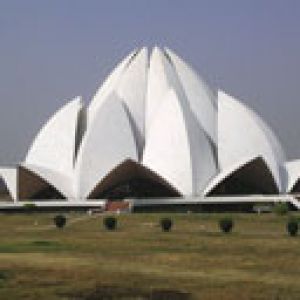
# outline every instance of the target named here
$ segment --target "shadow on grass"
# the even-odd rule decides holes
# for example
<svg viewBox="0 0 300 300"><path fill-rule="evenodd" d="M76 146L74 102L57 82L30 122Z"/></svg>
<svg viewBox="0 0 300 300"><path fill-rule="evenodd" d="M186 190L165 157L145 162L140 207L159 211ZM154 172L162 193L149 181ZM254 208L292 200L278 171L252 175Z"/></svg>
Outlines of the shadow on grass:
<svg viewBox="0 0 300 300"><path fill-rule="evenodd" d="M63 244L57 241L45 240L36 240L34 241L25 242L13 243L6 243L0 244L0 253L19 253L38 252L56 252L68 250L69 250L71 246Z"/></svg>
<svg viewBox="0 0 300 300"><path fill-rule="evenodd" d="M12 276L11 271L7 270L0 269L0 289L3 285L4 287L5 282L9 280Z"/></svg>
<svg viewBox="0 0 300 300"><path fill-rule="evenodd" d="M168 299L177 300L191 300L192 298L190 293L175 290L171 290L157 289L150 290L135 288L130 288L115 286L97 286L94 290L87 292L81 292L75 295L59 295L64 296L71 297L76 300L122 300L128 299L137 300L170 300Z"/></svg>

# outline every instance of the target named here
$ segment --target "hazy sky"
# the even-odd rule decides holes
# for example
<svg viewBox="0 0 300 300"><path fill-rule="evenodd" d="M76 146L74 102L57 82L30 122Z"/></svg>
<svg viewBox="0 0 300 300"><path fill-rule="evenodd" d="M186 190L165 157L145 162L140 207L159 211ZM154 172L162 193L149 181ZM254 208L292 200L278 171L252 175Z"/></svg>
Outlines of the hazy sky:
<svg viewBox="0 0 300 300"><path fill-rule="evenodd" d="M300 108L300 1L296 0L269 1L257 0L242 1L158 0L109 0L105 1L45 0L27 1L0 0L0 165L14 164L24 159L26 152L38 130L49 117L67 101L78 95L82 95L87 104L105 77L120 60L135 47L160 45L169 47L187 61L209 82L237 97L261 115L277 134L285 149L289 158L300 158L300 128L299 124Z"/></svg>

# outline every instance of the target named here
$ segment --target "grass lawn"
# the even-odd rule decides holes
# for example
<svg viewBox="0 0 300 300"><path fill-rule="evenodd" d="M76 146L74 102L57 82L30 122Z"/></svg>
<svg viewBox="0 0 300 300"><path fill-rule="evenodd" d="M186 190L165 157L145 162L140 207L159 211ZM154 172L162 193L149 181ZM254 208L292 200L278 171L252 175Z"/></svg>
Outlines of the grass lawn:
<svg viewBox="0 0 300 300"><path fill-rule="evenodd" d="M277 216L270 214L259 215L249 214L233 214L235 225L232 233L226 235L219 232L218 221L222 214L167 214L175 222L172 232L161 232L158 222L165 214L135 214L118 216L119 226L117 232L107 232L102 225L102 216L88 216L82 213L67 214L68 220L66 227L60 231L53 226L53 213L0 215L0 299L176 299L300 299L300 237L291 238L287 235L285 229L287 217Z"/></svg>

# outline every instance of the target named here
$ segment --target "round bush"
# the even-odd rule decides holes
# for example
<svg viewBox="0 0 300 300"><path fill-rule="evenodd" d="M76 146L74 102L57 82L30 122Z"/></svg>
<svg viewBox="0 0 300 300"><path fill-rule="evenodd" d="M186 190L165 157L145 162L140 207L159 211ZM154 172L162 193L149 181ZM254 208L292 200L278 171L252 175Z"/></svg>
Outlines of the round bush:
<svg viewBox="0 0 300 300"><path fill-rule="evenodd" d="M115 230L117 226L117 219L115 217L109 216L110 217L105 217L103 221L103 223L106 229L109 230Z"/></svg>
<svg viewBox="0 0 300 300"><path fill-rule="evenodd" d="M288 204L284 202L278 202L277 204L276 202L273 208L273 212L277 215L280 216L286 215L288 213L289 209Z"/></svg>
<svg viewBox="0 0 300 300"><path fill-rule="evenodd" d="M230 233L232 231L234 224L232 218L228 217L224 218L219 221L219 226L222 232L226 233Z"/></svg>
<svg viewBox="0 0 300 300"><path fill-rule="evenodd" d="M160 220L160 224L163 231L166 232L170 231L172 227L173 224L171 219L167 218L164 218Z"/></svg>
<svg viewBox="0 0 300 300"><path fill-rule="evenodd" d="M296 236L298 231L298 223L296 219L290 219L287 223L287 230L289 235L292 236Z"/></svg>
<svg viewBox="0 0 300 300"><path fill-rule="evenodd" d="M54 223L56 227L62 229L66 224L67 219L66 218L64 215L56 215L54 218Z"/></svg>

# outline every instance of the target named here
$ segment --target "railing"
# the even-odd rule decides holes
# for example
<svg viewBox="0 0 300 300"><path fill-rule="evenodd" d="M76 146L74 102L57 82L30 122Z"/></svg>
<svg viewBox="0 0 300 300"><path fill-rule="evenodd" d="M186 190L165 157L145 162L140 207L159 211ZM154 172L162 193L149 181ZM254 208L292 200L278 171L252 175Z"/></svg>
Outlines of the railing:
<svg viewBox="0 0 300 300"><path fill-rule="evenodd" d="M284 202L289 203L300 210L300 201L296 198L300 198L300 194L289 195L260 195L238 196L207 197L195 196L197 197L167 198L153 198L131 199L127 199L130 205L137 206L164 205L189 204L202 204L243 203L272 203ZM9 209L20 208L29 203L36 205L38 207L87 207L104 208L107 201L104 199L75 199L57 199L53 200L45 199L10 202L0 202L0 209Z"/></svg>

